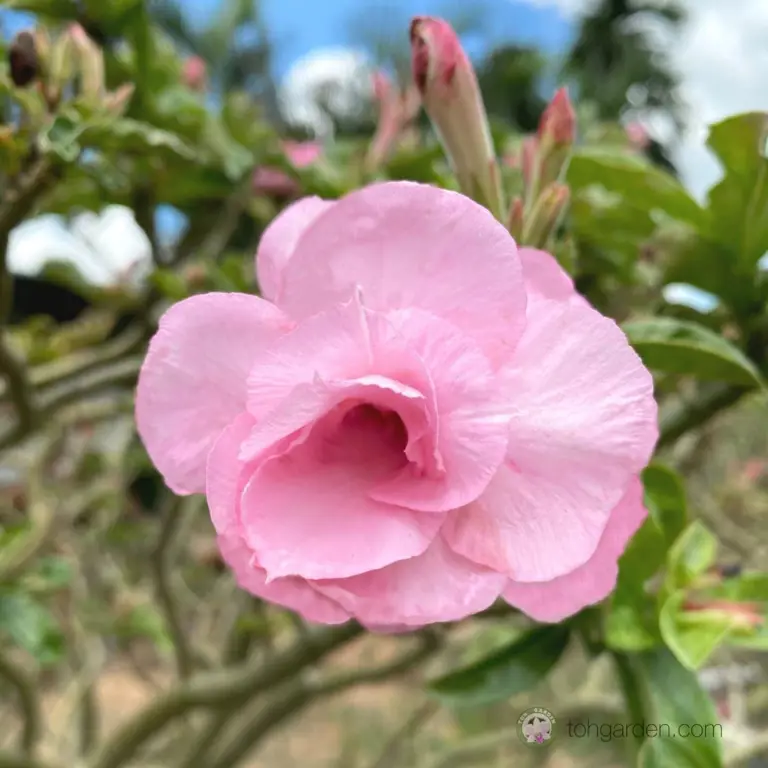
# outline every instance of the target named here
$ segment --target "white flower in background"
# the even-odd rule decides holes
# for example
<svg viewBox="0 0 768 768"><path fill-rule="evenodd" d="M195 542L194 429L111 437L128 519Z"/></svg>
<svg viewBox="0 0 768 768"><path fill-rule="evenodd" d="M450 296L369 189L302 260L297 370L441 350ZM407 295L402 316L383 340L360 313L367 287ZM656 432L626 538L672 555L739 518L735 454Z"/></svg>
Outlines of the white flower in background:
<svg viewBox="0 0 768 768"><path fill-rule="evenodd" d="M281 84L279 91L280 108L284 117L290 124L303 127L320 140L333 139L334 132L333 115L342 120L352 122L361 118L373 104L373 69L366 56L361 52L345 48L326 48L313 51L294 63Z"/></svg>
<svg viewBox="0 0 768 768"><path fill-rule="evenodd" d="M144 284L152 268L152 250L148 237L136 222L133 212L127 207L114 205L106 208L99 214L87 212L74 217L68 225L61 217L52 215L43 216L27 221L11 232L8 250L8 270L16 276L38 277L47 265L62 261L75 267L85 282L100 288L112 287L120 285L138 288Z"/></svg>

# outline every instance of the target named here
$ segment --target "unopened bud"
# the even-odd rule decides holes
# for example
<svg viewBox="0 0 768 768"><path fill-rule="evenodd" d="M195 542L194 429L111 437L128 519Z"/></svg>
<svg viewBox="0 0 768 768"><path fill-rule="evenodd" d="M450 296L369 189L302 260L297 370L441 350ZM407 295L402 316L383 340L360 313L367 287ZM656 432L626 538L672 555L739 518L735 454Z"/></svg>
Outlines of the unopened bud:
<svg viewBox="0 0 768 768"><path fill-rule="evenodd" d="M282 142L282 148L285 155L294 167L298 169L309 167L318 161L323 153L323 146L320 142L312 141L299 142L286 140Z"/></svg>
<svg viewBox="0 0 768 768"><path fill-rule="evenodd" d="M570 191L566 185L555 182L544 189L533 207L527 220L523 240L524 245L532 247L546 249L550 239L561 223L570 199Z"/></svg>
<svg viewBox="0 0 768 768"><path fill-rule="evenodd" d="M541 119L537 135L538 139L539 172L537 183L542 188L555 181L560 180L567 166L575 140L576 128L576 116L566 90L561 88L546 109Z"/></svg>
<svg viewBox="0 0 768 768"><path fill-rule="evenodd" d="M90 38L84 28L79 24L72 24L68 30L77 52L81 82L81 91L87 100L96 103L101 103L103 99L105 88L104 58L102 49Z"/></svg>
<svg viewBox="0 0 768 768"><path fill-rule="evenodd" d="M31 84L37 77L39 73L39 61L36 49L34 35L30 32L25 30L18 33L11 44L9 52L9 60L11 79L16 87L25 87Z"/></svg>
<svg viewBox="0 0 768 768"><path fill-rule="evenodd" d="M518 196L513 199L510 209L508 220L508 229L513 238L518 241L523 237L524 227L524 204L522 199Z"/></svg>
<svg viewBox="0 0 768 768"><path fill-rule="evenodd" d="M112 92L107 95L104 102L107 109L110 113L118 117L123 115L135 90L135 85L132 83L125 83Z"/></svg>
<svg viewBox="0 0 768 768"><path fill-rule="evenodd" d="M561 87L556 93L553 99L544 112L540 121L538 131L538 138L544 144L566 144L571 145L575 142L576 122L576 115L566 89Z"/></svg>
<svg viewBox="0 0 768 768"><path fill-rule="evenodd" d="M756 603L737 602L726 600L712 600L700 602L686 601L683 605L683 610L687 612L697 612L704 611L721 614L723 618L729 620L734 629L750 630L759 627L764 624L765 618L762 613L760 604Z"/></svg>
<svg viewBox="0 0 768 768"><path fill-rule="evenodd" d="M182 74L183 80L187 87L196 91L204 91L207 86L207 66L204 60L198 56L191 56L185 60L183 67Z"/></svg>
<svg viewBox="0 0 768 768"><path fill-rule="evenodd" d="M448 22L438 18L416 17L412 22L410 31L413 78L427 112L434 126L464 193L487 207L501 220L504 215L499 171L496 161L486 112L475 72L455 32Z"/></svg>
<svg viewBox="0 0 768 768"><path fill-rule="evenodd" d="M34 32L34 43L40 70L43 75L47 72L51 54L52 47L51 38L44 26L37 26Z"/></svg>

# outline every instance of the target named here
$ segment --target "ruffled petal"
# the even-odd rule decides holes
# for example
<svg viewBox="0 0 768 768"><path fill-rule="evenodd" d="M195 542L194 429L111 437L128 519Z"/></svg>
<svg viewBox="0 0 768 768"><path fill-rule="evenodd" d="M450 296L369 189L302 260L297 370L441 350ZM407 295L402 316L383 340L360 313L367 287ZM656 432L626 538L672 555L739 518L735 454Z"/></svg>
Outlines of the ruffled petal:
<svg viewBox="0 0 768 768"><path fill-rule="evenodd" d="M525 334L509 367L504 370L505 390L515 409L510 425L510 439L505 468L498 473L483 496L447 521L446 536L455 550L473 560L504 572L517 581L547 581L582 566L593 555L613 510L622 497L630 480L648 464L658 433L652 378L616 324L581 302L536 301Z"/></svg>
<svg viewBox="0 0 768 768"><path fill-rule="evenodd" d="M287 207L272 221L262 234L256 254L256 270L257 278L262 295L271 301L275 301L279 295L283 272L303 232L323 213L330 209L334 203L315 196L300 199Z"/></svg>
<svg viewBox="0 0 768 768"><path fill-rule="evenodd" d="M512 605L539 622L559 622L588 606L600 602L614 590L618 573L618 561L631 538L640 527L647 516L643 501L643 490L641 482L635 479L613 512L593 556L583 565L571 572L546 582L526 583L510 581L503 591L503 597Z"/></svg>
<svg viewBox="0 0 768 768"><path fill-rule="evenodd" d="M462 195L430 186L408 182L390 182L367 186L348 195L319 216L303 234L283 274L283 290L278 301L287 313L299 320L348 299L357 288L362 291L366 307L380 311L418 307L450 322L474 339L495 365L507 360L524 328L526 299L517 247L505 228L484 208Z"/></svg>
<svg viewBox="0 0 768 768"><path fill-rule="evenodd" d="M208 452L223 429L245 409L248 375L255 359L265 346L291 328L286 316L272 304L257 297L243 294L210 293L192 297L173 305L162 317L141 370L136 397L136 418L138 430L150 457L169 487L178 494L201 493L205 487L205 467Z"/></svg>
<svg viewBox="0 0 768 768"><path fill-rule="evenodd" d="M486 609L497 599L506 581L504 576L477 565L454 553L438 536L422 555L347 579L313 582L315 588L345 608L360 622L376 631L394 633L437 622L457 621Z"/></svg>

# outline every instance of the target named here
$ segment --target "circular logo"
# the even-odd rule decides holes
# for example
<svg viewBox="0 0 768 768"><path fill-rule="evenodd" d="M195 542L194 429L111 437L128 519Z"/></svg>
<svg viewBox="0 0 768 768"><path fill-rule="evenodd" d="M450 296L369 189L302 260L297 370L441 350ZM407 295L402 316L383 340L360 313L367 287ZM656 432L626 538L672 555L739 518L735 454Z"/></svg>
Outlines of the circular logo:
<svg viewBox="0 0 768 768"><path fill-rule="evenodd" d="M529 746L538 747L547 746L552 743L555 734L556 718L548 709L540 707L534 707L526 710L519 717L517 723L518 734L522 742Z"/></svg>

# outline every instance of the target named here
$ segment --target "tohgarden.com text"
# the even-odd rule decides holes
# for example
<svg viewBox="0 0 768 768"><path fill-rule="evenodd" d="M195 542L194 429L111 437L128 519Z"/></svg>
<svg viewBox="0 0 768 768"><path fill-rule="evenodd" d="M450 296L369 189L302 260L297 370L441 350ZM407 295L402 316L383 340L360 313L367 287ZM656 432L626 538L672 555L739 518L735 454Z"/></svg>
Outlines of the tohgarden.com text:
<svg viewBox="0 0 768 768"><path fill-rule="evenodd" d="M594 738L606 742L629 738L689 738L693 739L712 738L722 738L722 725L717 723L701 724L677 724L673 725L660 723L605 723L577 722L567 721L567 732L569 737L578 738Z"/></svg>

